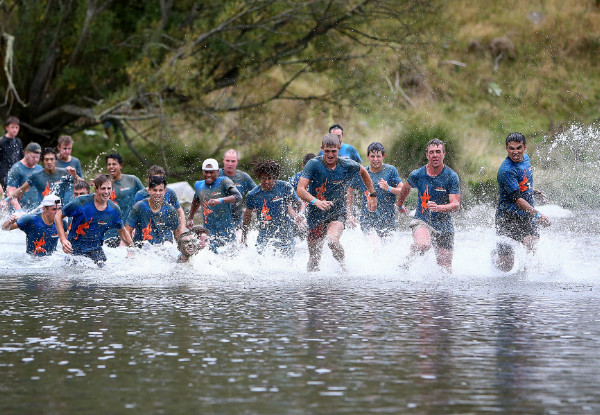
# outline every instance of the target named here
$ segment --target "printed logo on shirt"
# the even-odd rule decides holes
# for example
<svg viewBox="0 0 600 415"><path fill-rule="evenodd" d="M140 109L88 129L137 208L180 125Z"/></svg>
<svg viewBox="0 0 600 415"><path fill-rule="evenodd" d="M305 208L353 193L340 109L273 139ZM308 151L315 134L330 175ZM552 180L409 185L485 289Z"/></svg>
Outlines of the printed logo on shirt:
<svg viewBox="0 0 600 415"><path fill-rule="evenodd" d="M261 214L263 219L263 222L269 222L272 218L273 217L269 215L270 211L266 203L266 199L264 199L264 201L263 206L261 210Z"/></svg>
<svg viewBox="0 0 600 415"><path fill-rule="evenodd" d="M34 253L44 253L47 251L44 249L45 243L45 234L43 234L41 238L37 241L34 241Z"/></svg>
<svg viewBox="0 0 600 415"><path fill-rule="evenodd" d="M327 189L327 178L321 187L316 188L316 198L319 200L325 200L324 192L325 193Z"/></svg>
<svg viewBox="0 0 600 415"><path fill-rule="evenodd" d="M153 238L151 234L152 230L151 224L152 220L150 220L145 228L142 229L143 235L143 239L144 241L148 240L152 240Z"/></svg>
<svg viewBox="0 0 600 415"><path fill-rule="evenodd" d="M87 234L86 233L85 230L88 229L93 218L92 216L89 221L83 222L85 223L80 224L76 230L76 235L74 239L77 240L80 235L82 236Z"/></svg>
<svg viewBox="0 0 600 415"><path fill-rule="evenodd" d="M529 181L526 174L521 182L519 182L519 190L522 192L524 192L528 190L529 188Z"/></svg>
<svg viewBox="0 0 600 415"><path fill-rule="evenodd" d="M203 207L203 211L204 221L206 225L208 222L208 215L209 215L214 212L209 208L207 202L204 202Z"/></svg>
<svg viewBox="0 0 600 415"><path fill-rule="evenodd" d="M435 191L440 192L447 192L446 189L445 189L441 187L438 187L434 189Z"/></svg>
<svg viewBox="0 0 600 415"><path fill-rule="evenodd" d="M426 209L427 211L427 203L430 199L431 198L429 194L428 188L428 184L425 191L421 197L421 205L422 211L421 209L422 214Z"/></svg>
<svg viewBox="0 0 600 415"><path fill-rule="evenodd" d="M47 181L45 190L42 192L42 196L44 196L44 197L50 194L51 190L49 185L49 181Z"/></svg>
<svg viewBox="0 0 600 415"><path fill-rule="evenodd" d="M115 192L115 189L113 188L111 193L110 196L110 200L117 204L119 204L116 202L117 196Z"/></svg>

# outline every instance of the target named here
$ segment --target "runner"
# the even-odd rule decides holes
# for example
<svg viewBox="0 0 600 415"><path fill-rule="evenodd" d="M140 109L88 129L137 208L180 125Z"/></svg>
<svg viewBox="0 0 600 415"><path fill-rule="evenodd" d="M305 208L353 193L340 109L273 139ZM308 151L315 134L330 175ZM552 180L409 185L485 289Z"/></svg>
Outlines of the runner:
<svg viewBox="0 0 600 415"><path fill-rule="evenodd" d="M172 206L166 203L164 199L165 195L167 182L164 176L150 176L148 186L149 198L141 200L135 204L131 210L125 227L132 237L135 245L141 247L145 241L151 244L162 244L165 242L173 242L173 237L177 238L181 232L179 230L179 221L176 209Z"/></svg>
<svg viewBox="0 0 600 415"><path fill-rule="evenodd" d="M499 187L499 200L495 218L497 235L510 238L524 245L527 251L533 252L539 238L538 223L546 227L550 225L550 221L548 217L535 209L534 204L534 198L533 171L529 157L526 153L526 139L521 133L510 133L506 139L507 157L501 165L498 172L497 179ZM509 243L498 242L497 247L492 256L495 265L504 272L510 271L514 264L514 252Z"/></svg>
<svg viewBox="0 0 600 415"><path fill-rule="evenodd" d="M445 149L445 143L438 139L431 139L426 146L426 155L428 163L424 166L411 172L407 180L402 187L396 204L401 209L413 186L417 189L420 203L416 210L414 218L410 223L413 233L413 242L409 259L416 254L422 255L434 245L438 265L442 266L447 272L452 272L454 237L454 230L450 213L460 209L460 185L458 176L452 169L444 165Z"/></svg>
<svg viewBox="0 0 600 415"><path fill-rule="evenodd" d="M98 266L102 267L106 260L106 256L102 248L104 235L108 229L116 228L124 246L132 247L133 243L130 235L122 225L120 208L109 199L113 191L111 176L101 174L94 179L94 185L96 190L94 194L80 196L72 200L69 204L65 205L56 217L55 222L64 253L88 257L93 260ZM73 217L71 228L67 238L63 225L63 217Z"/></svg>
<svg viewBox="0 0 600 415"><path fill-rule="evenodd" d="M359 219L363 233L375 233L380 237L386 237L393 233L396 229L396 221L395 216L396 208L395 204L396 200L396 196L400 194L402 182L397 170L394 166L383 163L385 156L385 150L383 145L377 141L369 145L367 149L367 157L371 164L366 168L376 188L377 198L377 210L370 212L368 206L369 194L366 187L357 175L351 182L348 191L348 196L347 200L349 213L347 220L349 225L356 224L356 220L352 213L354 195L356 190L359 190L362 196L360 217Z"/></svg>
<svg viewBox="0 0 600 415"><path fill-rule="evenodd" d="M73 147L73 139L67 135L63 135L58 138L57 148L58 152L56 164L57 168L65 168L69 166L74 168L80 178L83 178L83 173L80 161L71 155ZM66 204L72 200L73 196L73 183L70 183L64 194L63 203Z"/></svg>
<svg viewBox="0 0 600 415"><path fill-rule="evenodd" d="M243 216L242 237L242 243L247 244L247 236L253 212L257 212L259 231L257 242L258 253L263 253L267 245L287 256L293 256L294 241L293 220L301 227L303 217L297 214L294 207L300 205L300 200L289 183L278 179L281 169L280 164L272 160L264 160L257 163L252 171L261 183L248 193L246 199L246 209Z"/></svg>
<svg viewBox="0 0 600 415"><path fill-rule="evenodd" d="M361 164L362 164L362 159L359 154L355 147L349 144L343 142L344 135L343 132L343 128L338 124L333 124L329 129L329 134L333 134L339 137L341 147L339 152L338 157L343 158L349 158ZM323 150L319 151L319 156L323 156Z"/></svg>
<svg viewBox="0 0 600 415"><path fill-rule="evenodd" d="M208 229L211 235L211 243L214 249L235 241L235 223L232 217L232 205L242 200L242 196L232 181L226 177L219 177L219 169L218 162L214 159L206 159L203 163L202 167L204 180L196 182L194 186L195 194L188 218L187 226L190 230L194 225L194 216L201 206L204 227Z"/></svg>
<svg viewBox="0 0 600 415"><path fill-rule="evenodd" d="M297 192L299 197L308 203L307 209L309 261L307 267L308 271L318 271L324 241L327 236L329 246L335 259L339 261L344 270L344 250L339 240L344 228L347 213L345 200L349 183L355 175L360 174L370 194L369 205L369 210L374 211L377 206L377 195L367 170L355 161L338 157L340 142L338 136L333 134L328 134L322 140L322 150L325 155L314 158L307 163L298 185Z"/></svg>
<svg viewBox="0 0 600 415"><path fill-rule="evenodd" d="M22 142L17 136L20 129L20 120L16 117L12 116L7 118L4 125L6 133L0 140L0 186L5 189L8 172L15 163L24 157L24 154Z"/></svg>
<svg viewBox="0 0 600 415"><path fill-rule="evenodd" d="M225 152L223 159L223 163L224 167L219 171L219 177L227 177L232 180L240 194L245 198L246 194L256 186L256 185L250 176L246 173L237 169L240 157L238 152L234 149L230 149ZM237 228L241 228L244 207L243 200L241 200L232 205L232 216Z"/></svg>
<svg viewBox="0 0 600 415"><path fill-rule="evenodd" d="M32 142L26 146L23 159L15 163L8 172L7 181L7 195L14 194L14 192L30 178L32 174L43 170L42 166L38 165L42 150L39 144ZM15 211L21 209L29 211L39 206L43 198L35 188L29 188L28 191L24 192L21 197L15 200L11 200L11 204Z"/></svg>
<svg viewBox="0 0 600 415"><path fill-rule="evenodd" d="M42 213L33 215L26 215L19 217L13 214L2 226L2 230L8 230L21 229L26 235L26 253L35 256L45 256L50 255L56 251L58 239L57 229L55 223L55 218L61 207L61 199L52 194L45 197L42 201Z"/></svg>

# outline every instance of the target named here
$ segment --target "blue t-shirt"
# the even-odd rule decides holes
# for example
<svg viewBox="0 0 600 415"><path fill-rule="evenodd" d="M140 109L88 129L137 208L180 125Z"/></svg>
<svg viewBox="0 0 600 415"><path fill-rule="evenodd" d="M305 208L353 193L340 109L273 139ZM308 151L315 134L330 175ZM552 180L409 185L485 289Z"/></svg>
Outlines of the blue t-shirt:
<svg viewBox="0 0 600 415"><path fill-rule="evenodd" d="M242 196L245 197L248 192L253 189L256 185L250 176L246 173L240 170L236 170L235 174L231 176L227 176L223 168L219 169L219 176L229 178L234 184ZM233 219L236 224L241 224L243 211L243 199L232 205L232 215Z"/></svg>
<svg viewBox="0 0 600 415"><path fill-rule="evenodd" d="M524 154L523 162L515 163L508 156L501 165L498 172L497 177L499 188L499 201L496 215L501 216L506 212L525 217L531 216L528 213L522 210L514 203L516 199L521 198L525 200L532 206L534 206L533 189L533 169L528 155Z"/></svg>
<svg viewBox="0 0 600 415"><path fill-rule="evenodd" d="M377 194L377 209L373 212L368 211L368 201L370 198L367 188L360 176L355 176L350 185L351 188L359 190L362 195L360 222L362 227L368 229L384 229L392 230L396 228L395 213L395 209L396 195L380 188L377 184L383 178L391 187L395 187L402 183L402 181L397 170L394 166L387 164L383 164L381 170L375 173L370 170L370 166L366 168L371 178Z"/></svg>
<svg viewBox="0 0 600 415"><path fill-rule="evenodd" d="M167 188L164 197L164 203L173 207L178 210L181 206L179 202L176 194L174 190ZM149 193L146 187L136 193L134 200L134 204L149 197Z"/></svg>
<svg viewBox="0 0 600 415"><path fill-rule="evenodd" d="M71 167L75 168L76 172L79 177L83 178L83 174L81 164L79 160L73 156L69 162L65 162L57 158L56 163L56 167L61 168ZM74 183L70 183L66 190L63 200L63 204L70 202L73 198L73 189Z"/></svg>
<svg viewBox="0 0 600 415"><path fill-rule="evenodd" d="M286 245L293 245L294 241L293 228L292 229L293 222L288 210L288 205L301 202L299 198L289 183L281 180L276 180L273 189L268 191L264 190L258 185L246 195L246 208L256 210L259 229L257 243L263 245L272 240L276 240Z"/></svg>
<svg viewBox="0 0 600 415"><path fill-rule="evenodd" d="M312 229L325 222L335 220L340 217L346 218L346 194L350 182L360 171L360 164L350 159L338 158L336 166L333 170L326 167L322 156L318 156L310 160L306 165L302 174L302 178L308 179L309 183L307 189L310 194L321 200L325 200L334 202L332 208L326 211L322 211L310 203L307 205L306 214L309 228Z"/></svg>
<svg viewBox="0 0 600 415"><path fill-rule="evenodd" d="M37 164L31 168L25 166L20 160L11 167L8 173L7 180L7 186L9 186L17 188L24 184L29 179L32 174L44 170L41 166ZM19 203L24 210L31 210L37 207L41 202L42 198L36 188L30 187L19 199Z"/></svg>
<svg viewBox="0 0 600 415"><path fill-rule="evenodd" d="M16 223L19 229L23 231L26 235L26 253L36 256L43 256L50 255L56 250L58 238L57 230L54 221L51 225L47 225L42 218L41 214L35 215L25 215L18 219Z"/></svg>
<svg viewBox="0 0 600 415"><path fill-rule="evenodd" d="M73 182L73 177L64 169L60 168L56 168L52 174L48 174L45 170L38 171L32 174L27 181L30 187L35 188L39 193L42 199L49 194L53 194L63 199L69 184Z"/></svg>
<svg viewBox="0 0 600 415"><path fill-rule="evenodd" d="M135 195L144 188L143 184L141 182L136 176L123 173L121 179L113 182L113 190L109 199L119 206L123 223L126 223L127 218L134 203ZM117 229L111 229L105 234L104 239L112 238L118 236Z"/></svg>
<svg viewBox="0 0 600 415"><path fill-rule="evenodd" d="M118 205L109 200L105 211L99 211L94 204L94 194L79 196L63 207L62 212L65 215L73 218L68 236L68 239L76 253L83 253L93 251L102 247L104 234L110 229L122 229L121 211Z"/></svg>
<svg viewBox="0 0 600 415"><path fill-rule="evenodd" d="M148 200L146 199L136 203L131 210L126 223L134 229L133 242L147 241L152 244L161 244L167 241L173 241L173 232L180 226L176 209L172 206L164 203L158 212L153 212L150 207Z"/></svg>
<svg viewBox="0 0 600 415"><path fill-rule="evenodd" d="M208 185L204 180L195 182L194 187L195 193L195 197L200 203L200 210L202 214L204 226L210 233L211 242L215 247L219 247L227 243L235 241L235 223L232 216L232 203L222 203L212 206L207 205L208 199L216 199L226 197L232 195L231 190L236 188L233 182L227 177L218 177L212 184Z"/></svg>
<svg viewBox="0 0 600 415"><path fill-rule="evenodd" d="M440 205L449 204L449 194L460 194L460 184L458 176L454 171L445 165L443 169L437 176L433 177L428 175L426 169L426 165L410 173L407 181L410 186L418 189L418 193L419 203L416 209L415 218L422 220L441 233L449 234L454 232L452 221L449 213L441 212L431 212L427 207L427 202L430 200Z"/></svg>
<svg viewBox="0 0 600 415"><path fill-rule="evenodd" d="M303 171L299 171L289 178L288 182L289 182L295 192L297 192L297 187L301 176Z"/></svg>
<svg viewBox="0 0 600 415"><path fill-rule="evenodd" d="M342 143L341 147L338 153L338 157L343 158L348 158L353 160L357 162L358 163L362 164L362 159L359 154L357 150L351 145L346 143ZM321 156L324 154L322 149L318 155Z"/></svg>

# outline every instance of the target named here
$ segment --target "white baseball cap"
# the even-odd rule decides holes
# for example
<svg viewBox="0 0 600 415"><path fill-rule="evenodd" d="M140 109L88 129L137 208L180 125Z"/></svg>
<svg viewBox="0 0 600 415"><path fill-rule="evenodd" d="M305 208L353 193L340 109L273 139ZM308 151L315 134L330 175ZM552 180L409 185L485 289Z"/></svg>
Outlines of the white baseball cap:
<svg viewBox="0 0 600 415"><path fill-rule="evenodd" d="M219 170L219 166L218 161L212 158L209 158L204 161L202 165L202 170L211 171L217 171Z"/></svg>
<svg viewBox="0 0 600 415"><path fill-rule="evenodd" d="M61 205L61 199L57 196L53 194L48 194L50 195L45 196L42 202L42 206L44 207L59 206Z"/></svg>

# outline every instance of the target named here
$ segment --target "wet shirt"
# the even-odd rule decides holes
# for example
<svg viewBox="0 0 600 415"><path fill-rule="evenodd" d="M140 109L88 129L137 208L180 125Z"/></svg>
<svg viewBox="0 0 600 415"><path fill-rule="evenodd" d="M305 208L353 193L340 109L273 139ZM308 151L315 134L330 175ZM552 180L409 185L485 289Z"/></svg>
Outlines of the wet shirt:
<svg viewBox="0 0 600 415"><path fill-rule="evenodd" d="M362 159L359 154L357 150L351 145L346 143L342 143L341 147L338 153L338 157L343 158L348 158L357 162L358 163L362 164ZM321 156L325 153L321 150L318 155Z"/></svg>
<svg viewBox="0 0 600 415"><path fill-rule="evenodd" d="M5 188L7 176L10 169L13 165L24 157L24 152L22 142L18 137L10 138L3 136L0 140L0 183Z"/></svg>
<svg viewBox="0 0 600 415"><path fill-rule="evenodd" d="M104 234L110 229L121 229L122 225L120 208L115 203L108 201L105 211L99 211L94 204L94 194L79 196L63 207L62 211L65 216L72 217L71 227L68 235L68 239L76 252L88 252L102 248Z"/></svg>
<svg viewBox="0 0 600 415"><path fill-rule="evenodd" d="M8 186L18 188L26 182L32 174L44 170L41 166L37 164L34 167L30 168L24 165L20 160L11 167L8 173L6 184ZM36 188L31 187L24 193L23 193L19 199L19 203L23 209L27 211L36 208L41 202L42 198Z"/></svg>
<svg viewBox="0 0 600 415"><path fill-rule="evenodd" d="M211 184L206 184L205 180L197 181L194 185L195 194L194 198L200 202L200 209L203 219L204 227L208 229L210 233L211 241L217 247L234 240L235 234L235 223L232 216L232 203L222 203L210 206L206 203L210 199L216 199L226 197L231 195L233 191L237 192L236 186L228 177L219 177Z"/></svg>
<svg viewBox="0 0 600 415"><path fill-rule="evenodd" d="M41 170L32 174L27 181L29 186L37 190L42 198L50 194L53 194L63 199L69 184L73 182L73 177L69 175L66 169L56 168L52 174L48 174L45 170Z"/></svg>
<svg viewBox="0 0 600 415"><path fill-rule="evenodd" d="M177 212L173 206L163 203L161 209L157 212L153 212L146 198L134 205L130 212L126 223L134 229L133 241L138 242L147 241L152 244L161 244L167 241L173 241L173 233L178 228L179 222Z"/></svg>
<svg viewBox="0 0 600 415"><path fill-rule="evenodd" d="M60 168L73 167L79 177L83 178L83 174L81 164L79 160L73 156L69 162L65 162L57 158L56 163L56 167ZM74 182L70 183L65 192L65 195L63 199L63 205L71 201L73 197L73 190Z"/></svg>
<svg viewBox="0 0 600 415"><path fill-rule="evenodd" d="M219 171L219 176L229 178L234 184L242 196L245 197L248 192L253 189L256 185L250 176L246 173L237 169L235 174L231 176L226 176L224 169L221 168ZM241 223L243 211L243 200L241 200L232 205L232 217L236 224Z"/></svg>
<svg viewBox="0 0 600 415"><path fill-rule="evenodd" d="M16 223L19 229L23 231L26 235L26 253L36 256L43 256L50 255L56 250L58 239L58 234L54 221L51 225L47 225L43 220L41 214L35 215L25 215L18 219Z"/></svg>
<svg viewBox="0 0 600 415"><path fill-rule="evenodd" d="M302 175L302 171L299 171L289 178L288 182L289 182L295 192L297 191L297 187L301 176Z"/></svg>
<svg viewBox="0 0 600 415"><path fill-rule="evenodd" d="M356 189L361 192L362 198L360 218L361 225L371 228L378 228L382 227L394 229L396 227L395 216L395 209L396 195L380 188L377 184L381 179L386 180L391 187L395 187L403 182L402 181L397 170L394 166L387 164L383 164L381 170L377 172L371 172L370 166L366 168L370 176L377 194L377 209L373 212L368 211L368 201L370 198L367 188L359 175L355 176L350 184L351 188Z"/></svg>
<svg viewBox="0 0 600 415"><path fill-rule="evenodd" d="M308 192L320 200L325 200L334 202L332 208L326 211L322 211L310 203L307 206L306 213L308 225L311 229L328 220L336 220L336 217L342 216L346 217L346 194L350 182L360 171L360 164L350 159L338 158L336 166L333 170L326 167L322 156L319 156L310 160L306 165L301 176L309 180L307 188Z"/></svg>
<svg viewBox="0 0 600 415"><path fill-rule="evenodd" d="M441 212L431 212L427 207L427 202L431 201L441 205L449 203L449 194L460 194L460 185L458 175L446 165L438 175L433 177L428 175L426 171L426 165L411 172L408 178L408 184L418 190L418 203L414 218L422 220L441 233L454 233L451 217L449 213Z"/></svg>
<svg viewBox="0 0 600 415"><path fill-rule="evenodd" d="M533 169L528 155L524 154L523 162L515 163L508 156L501 165L498 172L497 177L499 188L499 201L496 214L500 216L506 212L525 217L530 217L528 213L520 209L515 203L518 198L522 198L528 202L531 206L534 206L533 189Z"/></svg>
<svg viewBox="0 0 600 415"><path fill-rule="evenodd" d="M181 206L179 202L176 194L174 190L167 188L164 198L164 203L173 207L178 210ZM135 194L134 203L136 203L149 197L149 193L146 187Z"/></svg>
<svg viewBox="0 0 600 415"><path fill-rule="evenodd" d="M276 180L273 189L268 191L262 189L259 185L247 194L246 199L246 208L256 210L259 230L257 243L264 244L270 239L278 239L283 242L289 243L293 243L293 232L292 228L293 222L288 210L288 205L301 202L299 198L292 187L287 181Z"/></svg>
<svg viewBox="0 0 600 415"><path fill-rule="evenodd" d="M144 187L140 180L135 175L122 174L122 178L113 182L113 190L109 199L119 206L123 223L126 223L127 218L134 202L137 192L144 189ZM104 236L105 239L116 237L118 236L116 229L111 229Z"/></svg>

